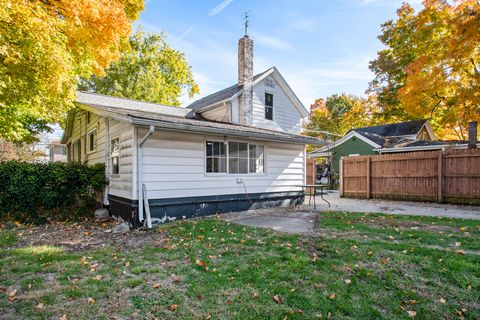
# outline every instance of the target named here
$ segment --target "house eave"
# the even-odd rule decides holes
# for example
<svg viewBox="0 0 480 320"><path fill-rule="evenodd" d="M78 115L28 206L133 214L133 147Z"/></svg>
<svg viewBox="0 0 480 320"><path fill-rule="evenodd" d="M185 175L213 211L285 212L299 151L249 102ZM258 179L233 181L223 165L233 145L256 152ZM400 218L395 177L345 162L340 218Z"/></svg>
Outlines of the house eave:
<svg viewBox="0 0 480 320"><path fill-rule="evenodd" d="M321 146L325 145L325 142L314 140L310 138L304 138L303 136L291 137L281 136L273 134L245 131L238 131L230 129L207 127L198 126L187 124L182 124L156 120L133 118L132 121L132 125L144 126L148 126L152 125L163 130L182 132L192 132L216 135L237 137L242 138L247 138L265 141L281 142L306 145L307 144Z"/></svg>

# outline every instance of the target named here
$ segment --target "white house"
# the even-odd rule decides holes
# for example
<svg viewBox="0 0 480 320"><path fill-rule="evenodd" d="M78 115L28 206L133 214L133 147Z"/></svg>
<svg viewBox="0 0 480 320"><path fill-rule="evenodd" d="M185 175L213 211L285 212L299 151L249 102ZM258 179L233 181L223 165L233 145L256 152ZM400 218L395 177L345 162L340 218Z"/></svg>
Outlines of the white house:
<svg viewBox="0 0 480 320"><path fill-rule="evenodd" d="M68 161L83 161L90 164L101 162L106 163L106 173L109 183L106 193L105 203L113 215L119 216L137 226L144 224L148 226L170 220L271 206L296 204L302 202L304 197L302 186L305 182L305 144L324 145L319 140L300 135L302 119L307 115L307 111L276 68L271 68L253 77L253 41L246 36L239 40L239 82L234 85L197 101L186 108L173 107L90 93L78 92L76 102L76 108L69 112L62 141L67 147Z"/></svg>

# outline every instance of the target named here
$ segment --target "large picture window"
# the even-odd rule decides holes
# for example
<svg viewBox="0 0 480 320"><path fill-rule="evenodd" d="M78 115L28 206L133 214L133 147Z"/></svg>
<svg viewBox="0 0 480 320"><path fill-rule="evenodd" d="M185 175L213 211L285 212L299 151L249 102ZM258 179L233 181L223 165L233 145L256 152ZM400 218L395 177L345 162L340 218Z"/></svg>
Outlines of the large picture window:
<svg viewBox="0 0 480 320"><path fill-rule="evenodd" d="M264 146L262 145L250 144L242 142L230 141L228 143L213 141L206 141L206 173L220 173L239 174L260 173L264 173Z"/></svg>
<svg viewBox="0 0 480 320"><path fill-rule="evenodd" d="M223 173L227 172L226 169L226 153L225 149L226 149L224 142L208 141L206 143L206 173Z"/></svg>

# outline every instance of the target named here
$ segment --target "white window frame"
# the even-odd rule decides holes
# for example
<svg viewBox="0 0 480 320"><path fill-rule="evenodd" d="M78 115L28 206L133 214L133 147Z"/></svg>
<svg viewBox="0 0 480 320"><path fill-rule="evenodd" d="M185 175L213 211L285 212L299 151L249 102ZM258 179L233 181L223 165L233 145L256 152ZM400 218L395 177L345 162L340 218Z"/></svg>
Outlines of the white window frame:
<svg viewBox="0 0 480 320"><path fill-rule="evenodd" d="M97 151L98 135L97 129L95 128L87 132L87 154L89 154L93 153ZM91 149L91 142L90 137L93 133L94 135L94 147L95 148Z"/></svg>
<svg viewBox="0 0 480 320"><path fill-rule="evenodd" d="M203 153L204 163L203 169L204 173L204 176L222 176L235 177L258 176L267 176L267 153L268 148L267 144L259 142L251 142L243 140L232 139L224 140L220 140L217 138L205 138L204 141ZM264 154L263 161L264 161L263 168L263 172L257 173L258 172L252 173L249 172L250 168L250 161L248 161L247 169L248 173L229 173L229 142L234 142L247 143L247 151L249 154L249 145L259 145L263 146L264 150ZM226 155L226 166L227 172L206 172L207 164L206 142L217 142L226 143L226 149L225 147Z"/></svg>
<svg viewBox="0 0 480 320"><path fill-rule="evenodd" d="M120 178L120 136L112 136L114 137L110 137L109 146L109 158L110 164L109 162L110 168L110 174L111 178L115 179L116 178ZM113 168L112 159L115 157L119 158L118 159L118 165L117 163L118 169L118 173L113 173ZM115 156L114 153L112 150L112 141L117 140L118 138L118 151L115 152Z"/></svg>
<svg viewBox="0 0 480 320"><path fill-rule="evenodd" d="M275 94L274 92L269 90L265 90L264 95L264 99L263 103L264 109L264 120L269 121L275 121ZM266 112L265 112L267 107L271 107L266 105L266 94L268 94L272 95L272 107L271 105L272 111L272 119L267 119L266 116Z"/></svg>

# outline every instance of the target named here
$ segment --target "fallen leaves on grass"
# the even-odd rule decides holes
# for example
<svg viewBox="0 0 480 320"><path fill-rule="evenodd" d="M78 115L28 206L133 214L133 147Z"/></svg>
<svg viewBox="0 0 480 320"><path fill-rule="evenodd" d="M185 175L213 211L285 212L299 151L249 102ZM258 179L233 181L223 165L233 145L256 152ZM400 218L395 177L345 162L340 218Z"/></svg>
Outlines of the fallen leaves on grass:
<svg viewBox="0 0 480 320"><path fill-rule="evenodd" d="M347 284L351 284L351 280L350 279L346 279L343 281Z"/></svg>
<svg viewBox="0 0 480 320"><path fill-rule="evenodd" d="M464 255L465 253L465 251L463 250L457 250L455 251L457 254Z"/></svg>
<svg viewBox="0 0 480 320"><path fill-rule="evenodd" d="M10 292L8 297L8 301L10 302L14 302L17 299L16 294L17 294L17 290L14 290Z"/></svg>
<svg viewBox="0 0 480 320"><path fill-rule="evenodd" d="M173 282L177 282L177 283L181 281L181 277L176 275L171 275L171 278Z"/></svg>
<svg viewBox="0 0 480 320"><path fill-rule="evenodd" d="M94 304L95 300L93 298L89 297L87 300L87 303L91 305L92 304Z"/></svg>
<svg viewBox="0 0 480 320"><path fill-rule="evenodd" d="M416 311L406 310L408 311L406 311L409 316L413 318L414 316L415 318L417 314Z"/></svg>
<svg viewBox="0 0 480 320"><path fill-rule="evenodd" d="M155 283L151 286L156 289L159 288L160 288L160 283L156 282L158 283Z"/></svg>
<svg viewBox="0 0 480 320"><path fill-rule="evenodd" d="M336 294L334 293L328 296L330 297L328 298L332 299L332 300L336 298Z"/></svg>
<svg viewBox="0 0 480 320"><path fill-rule="evenodd" d="M44 309L44 304L43 303L39 303L36 307L36 309L40 310Z"/></svg>
<svg viewBox="0 0 480 320"><path fill-rule="evenodd" d="M447 303L446 302L446 298L445 300L443 297L439 299L439 302L443 304Z"/></svg>
<svg viewBox="0 0 480 320"><path fill-rule="evenodd" d="M175 310L179 307L178 306L177 304L173 304L170 306L170 310L173 311L177 311Z"/></svg>
<svg viewBox="0 0 480 320"><path fill-rule="evenodd" d="M283 304L283 302L279 296L280 295L275 295L273 298L274 301L278 303L276 304Z"/></svg>

